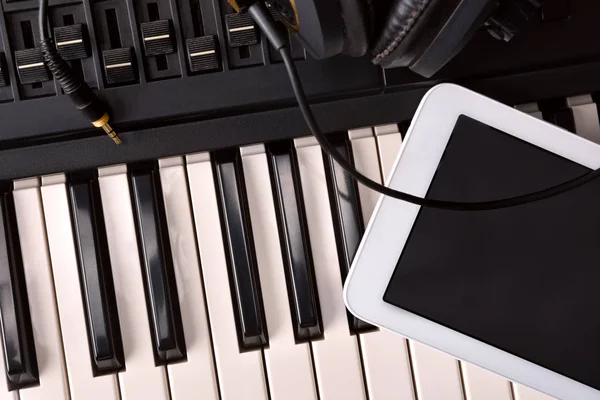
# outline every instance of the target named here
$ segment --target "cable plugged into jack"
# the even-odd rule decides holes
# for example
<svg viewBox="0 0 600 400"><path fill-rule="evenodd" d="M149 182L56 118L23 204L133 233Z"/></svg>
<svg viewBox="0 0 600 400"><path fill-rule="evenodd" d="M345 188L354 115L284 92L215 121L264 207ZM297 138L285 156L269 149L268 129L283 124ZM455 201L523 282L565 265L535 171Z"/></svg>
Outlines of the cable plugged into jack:
<svg viewBox="0 0 600 400"><path fill-rule="evenodd" d="M120 144L121 140L109 124L109 113L104 103L97 97L89 86L74 73L68 63L59 54L50 33L47 16L48 0L40 0L38 20L40 36L40 47L46 65L54 77L60 84L63 89L65 94L69 97L76 107L93 126L97 128L102 128L105 132L116 144Z"/></svg>

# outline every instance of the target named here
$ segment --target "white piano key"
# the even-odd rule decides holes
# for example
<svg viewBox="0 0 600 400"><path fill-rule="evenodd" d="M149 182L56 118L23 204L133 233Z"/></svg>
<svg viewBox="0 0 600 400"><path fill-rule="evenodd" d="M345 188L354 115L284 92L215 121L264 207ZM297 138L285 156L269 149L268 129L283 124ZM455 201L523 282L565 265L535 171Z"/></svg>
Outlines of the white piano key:
<svg viewBox="0 0 600 400"><path fill-rule="evenodd" d="M313 354L320 399L325 400L342 399L349 400L366 398L358 345L356 336L350 334L347 316L342 294L342 281L333 228L333 224L326 183L322 151L313 136L295 140L306 211L308 227L324 329L324 339L312 342Z"/></svg>
<svg viewBox="0 0 600 400"><path fill-rule="evenodd" d="M204 291L196 243L185 169L182 156L159 160L161 183L163 193L174 265L175 275L187 352L187 361L169 365L168 369L172 400L196 399L217 400L219 395L212 351L212 343L204 298Z"/></svg>
<svg viewBox="0 0 600 400"><path fill-rule="evenodd" d="M396 124L389 124L391 125L376 126L374 129L377 141L379 157L383 182L386 184L395 162L402 144L402 137Z"/></svg>
<svg viewBox="0 0 600 400"><path fill-rule="evenodd" d="M556 400L556 399L526 386L518 384L514 384L514 400Z"/></svg>
<svg viewBox="0 0 600 400"><path fill-rule="evenodd" d="M452 400L463 400L463 390L458 361L446 354L414 341L409 341L409 345L411 353L413 365L413 370L418 400L435 400L439 399Z"/></svg>
<svg viewBox="0 0 600 400"><path fill-rule="evenodd" d="M67 369L71 398L73 400L107 400L119 398L117 379L115 375L93 376L79 278L68 202L64 175L54 175L42 178L42 185L41 189L48 241L49 250L53 274Z"/></svg>
<svg viewBox="0 0 600 400"><path fill-rule="evenodd" d="M281 249L279 243L279 237L268 164L264 145L242 147L241 152L251 221L269 338L269 348L264 350L270 392L272 400L308 400L317 398L311 354L308 342L296 344L294 334Z"/></svg>
<svg viewBox="0 0 600 400"><path fill-rule="evenodd" d="M471 364L462 362L462 369L466 399L471 400L512 400L511 383L498 375Z"/></svg>
<svg viewBox="0 0 600 400"><path fill-rule="evenodd" d="M359 337L368 395L370 400L388 399L393 393L395 397L408 400L415 399L411 366L407 340L401 336L385 330L380 330L375 332L361 333ZM381 176L377 154L376 142L372 130L368 128L363 130L349 132L354 160L355 168L369 178L377 182L381 183ZM359 192L362 214L366 227L379 197L378 193L359 184Z"/></svg>
<svg viewBox="0 0 600 400"><path fill-rule="evenodd" d="M126 369L119 373L119 379L121 395L124 400L146 399L151 400L169 400L167 381L164 368L155 366L149 323L136 235L134 225L126 165L116 167L102 168L98 171L101 196L111 264L125 359Z"/></svg>
<svg viewBox="0 0 600 400"><path fill-rule="evenodd" d="M212 167L209 154L202 153L187 156L187 169L200 258L205 285L206 302L211 325L214 352L221 396L222 400L235 400L244 398L261 400L268 398L262 356L262 351L256 350L241 353L239 348L226 260Z"/></svg>
<svg viewBox="0 0 600 400"><path fill-rule="evenodd" d="M38 364L40 385L20 390L20 399L25 400L56 400L69 398L69 389L67 379L55 292L46 239L46 231L39 187L39 180L35 178L14 182L14 199L18 225L20 242L22 249L23 264L35 345Z"/></svg>
<svg viewBox="0 0 600 400"><path fill-rule="evenodd" d="M543 116L541 110L540 112L539 107L537 103L525 103L527 104L516 105L515 108L520 111L524 112L541 120L543 120Z"/></svg>
<svg viewBox="0 0 600 400"><path fill-rule="evenodd" d="M600 124L598 112L598 107L594 102L590 95L582 95L567 98L567 105L572 108L575 126L575 130L578 135L596 143L600 143Z"/></svg>
<svg viewBox="0 0 600 400"><path fill-rule="evenodd" d="M458 361L446 354L430 348L418 342L409 341L409 350L411 354L413 365L413 372L418 400L435 400L441 398L448 400L463 400L463 393L459 365ZM381 172L385 182L389 179L402 142L400 133L396 125L389 125L381 127L374 127L377 138Z"/></svg>
<svg viewBox="0 0 600 400"><path fill-rule="evenodd" d="M373 134L373 128L364 128L349 131L349 135L354 159L355 168L369 178L380 183L382 182L382 176L379 164L379 158L376 140ZM370 189L359 183L358 186L361 208L365 227L367 227L380 196L376 191Z"/></svg>

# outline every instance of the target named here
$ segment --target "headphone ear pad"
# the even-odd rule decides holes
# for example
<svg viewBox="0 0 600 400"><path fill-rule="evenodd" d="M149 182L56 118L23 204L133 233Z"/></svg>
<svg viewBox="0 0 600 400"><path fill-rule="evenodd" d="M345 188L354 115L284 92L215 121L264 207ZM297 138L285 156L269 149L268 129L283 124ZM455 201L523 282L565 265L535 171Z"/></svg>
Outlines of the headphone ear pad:
<svg viewBox="0 0 600 400"><path fill-rule="evenodd" d="M419 29L424 23L420 18L428 7L435 7L439 0L395 0L390 10L386 21L371 51L374 58L374 63L379 64L395 50L397 55L400 46L407 51L418 35Z"/></svg>
<svg viewBox="0 0 600 400"><path fill-rule="evenodd" d="M379 39L373 48L373 63L381 65L385 68L408 67L413 71L428 78L437 72L463 48L486 22L498 11L498 0L395 0L394 6L390 11L387 22L382 29ZM526 22L528 13L535 14L538 6L536 0L524 0L524 2L507 1L503 3L510 6L511 15L520 17L515 19L506 18L512 29L519 20Z"/></svg>
<svg viewBox="0 0 600 400"><path fill-rule="evenodd" d="M373 34L373 0L338 0L343 24L344 38L344 42L342 54L354 57L360 57L366 54L369 50Z"/></svg>

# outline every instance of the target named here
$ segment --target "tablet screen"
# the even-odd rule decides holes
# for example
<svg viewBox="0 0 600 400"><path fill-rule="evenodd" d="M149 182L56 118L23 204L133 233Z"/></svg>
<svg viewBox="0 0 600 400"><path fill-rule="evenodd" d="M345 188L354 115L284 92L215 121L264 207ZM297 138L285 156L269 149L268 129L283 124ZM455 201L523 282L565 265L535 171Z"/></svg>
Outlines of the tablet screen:
<svg viewBox="0 0 600 400"><path fill-rule="evenodd" d="M384 295L384 301L599 390L600 386L600 179L568 193L535 203L502 210L479 212L456 212L421 208ZM461 201L480 201L500 199L543 189L585 173L587 168L511 136L465 116L460 116L426 195L430 198Z"/></svg>

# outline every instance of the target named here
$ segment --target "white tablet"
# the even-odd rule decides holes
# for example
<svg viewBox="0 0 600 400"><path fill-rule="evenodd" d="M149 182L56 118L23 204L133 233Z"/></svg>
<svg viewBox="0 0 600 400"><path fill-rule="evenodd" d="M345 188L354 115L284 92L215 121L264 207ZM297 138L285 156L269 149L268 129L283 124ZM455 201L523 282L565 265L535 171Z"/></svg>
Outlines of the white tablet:
<svg viewBox="0 0 600 400"><path fill-rule="evenodd" d="M475 212L445 211L420 207L387 197L381 198L359 248L345 286L345 301L350 311L364 320L430 346L561 399L600 399L600 184L599 180L562 195L535 203L502 210ZM404 142L388 185L411 194L443 200L472 202L501 199L544 189L600 167L600 146L507 106L455 85L443 84L430 89L419 107Z"/></svg>

